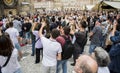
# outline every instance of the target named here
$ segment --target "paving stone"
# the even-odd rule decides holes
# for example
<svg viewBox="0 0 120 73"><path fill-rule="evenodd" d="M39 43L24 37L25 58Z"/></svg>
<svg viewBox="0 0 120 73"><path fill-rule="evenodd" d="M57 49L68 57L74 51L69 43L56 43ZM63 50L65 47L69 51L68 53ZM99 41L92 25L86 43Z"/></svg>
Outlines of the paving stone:
<svg viewBox="0 0 120 73"><path fill-rule="evenodd" d="M23 73L42 73L41 70L42 72L41 67L41 62L37 64L35 64L35 56L31 56L31 48L33 47L29 46L25 45L27 46L22 47L22 51L23 53L24 59L21 60L20 63ZM72 73L72 72L74 69L74 67L69 64L73 63L73 59L71 59L73 58L69 59L67 65L68 69L68 73ZM88 47L89 49L88 45L89 47L89 41L85 47L85 52L88 52ZM62 73L62 71L60 72Z"/></svg>

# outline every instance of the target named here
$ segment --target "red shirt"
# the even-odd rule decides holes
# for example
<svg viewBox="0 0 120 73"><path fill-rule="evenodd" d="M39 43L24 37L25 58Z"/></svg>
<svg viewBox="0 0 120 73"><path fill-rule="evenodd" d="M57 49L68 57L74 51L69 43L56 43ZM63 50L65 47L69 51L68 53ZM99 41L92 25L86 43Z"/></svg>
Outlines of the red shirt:
<svg viewBox="0 0 120 73"><path fill-rule="evenodd" d="M57 37L56 40L61 44L62 48L65 43L65 39L61 36Z"/></svg>

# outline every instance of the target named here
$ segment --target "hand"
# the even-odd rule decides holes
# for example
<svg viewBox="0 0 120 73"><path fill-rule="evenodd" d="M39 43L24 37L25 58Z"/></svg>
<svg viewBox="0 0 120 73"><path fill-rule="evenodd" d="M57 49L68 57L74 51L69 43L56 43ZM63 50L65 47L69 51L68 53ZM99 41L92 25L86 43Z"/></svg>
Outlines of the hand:
<svg viewBox="0 0 120 73"><path fill-rule="evenodd" d="M117 24L118 23L114 23L113 28L113 30L116 30Z"/></svg>
<svg viewBox="0 0 120 73"><path fill-rule="evenodd" d="M38 23L39 22L35 22L34 25L37 25Z"/></svg>
<svg viewBox="0 0 120 73"><path fill-rule="evenodd" d="M115 34L116 29L117 25L117 23L114 23L112 33L111 31L111 36L114 36Z"/></svg>
<svg viewBox="0 0 120 73"><path fill-rule="evenodd" d="M42 27L44 27L46 26L46 23L43 21L42 23L41 21Z"/></svg>

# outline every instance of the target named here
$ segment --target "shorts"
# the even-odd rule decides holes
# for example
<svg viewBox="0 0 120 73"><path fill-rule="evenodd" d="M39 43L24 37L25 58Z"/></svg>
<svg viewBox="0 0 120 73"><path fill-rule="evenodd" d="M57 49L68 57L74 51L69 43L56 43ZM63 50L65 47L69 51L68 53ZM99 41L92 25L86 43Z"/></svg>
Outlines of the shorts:
<svg viewBox="0 0 120 73"><path fill-rule="evenodd" d="M19 43L15 43L15 47L17 50L21 50L20 44Z"/></svg>

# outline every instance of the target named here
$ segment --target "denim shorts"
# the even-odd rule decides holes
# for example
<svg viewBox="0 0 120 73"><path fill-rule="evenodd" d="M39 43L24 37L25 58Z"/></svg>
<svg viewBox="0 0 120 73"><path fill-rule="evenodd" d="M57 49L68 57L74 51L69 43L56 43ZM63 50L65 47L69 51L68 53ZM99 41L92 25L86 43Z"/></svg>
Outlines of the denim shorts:
<svg viewBox="0 0 120 73"><path fill-rule="evenodd" d="M20 44L19 43L15 43L15 47L17 50L21 50Z"/></svg>

